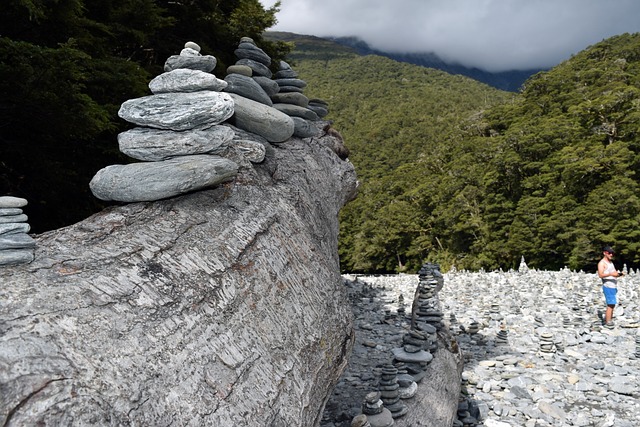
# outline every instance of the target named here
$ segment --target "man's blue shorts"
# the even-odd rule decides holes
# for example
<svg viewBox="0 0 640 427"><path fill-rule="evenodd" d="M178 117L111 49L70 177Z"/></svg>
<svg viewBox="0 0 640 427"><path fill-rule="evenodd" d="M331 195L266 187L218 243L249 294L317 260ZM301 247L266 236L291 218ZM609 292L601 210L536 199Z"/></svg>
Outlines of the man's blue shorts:
<svg viewBox="0 0 640 427"><path fill-rule="evenodd" d="M617 297L616 299L617 292L617 288L611 288L603 286L604 287L602 287L606 302L607 305L613 305L617 304Z"/></svg>

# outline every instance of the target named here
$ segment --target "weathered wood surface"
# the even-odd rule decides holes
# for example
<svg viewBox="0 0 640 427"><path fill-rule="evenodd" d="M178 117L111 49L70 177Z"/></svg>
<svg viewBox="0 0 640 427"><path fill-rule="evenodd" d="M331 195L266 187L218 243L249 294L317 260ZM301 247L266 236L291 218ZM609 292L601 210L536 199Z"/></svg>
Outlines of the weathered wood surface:
<svg viewBox="0 0 640 427"><path fill-rule="evenodd" d="M268 149L266 161L253 167L246 161L235 181L214 189L159 202L130 204L110 208L75 225L37 236L36 259L32 264L0 269L0 424L6 426L44 425L233 426L317 426L328 394L344 369L353 341L351 313L340 276L337 249L338 211L355 193L356 179L353 166L334 155L323 138L304 141L295 138Z"/></svg>
<svg viewBox="0 0 640 427"><path fill-rule="evenodd" d="M456 416L461 387L460 381L463 368L463 360L461 352L455 340L447 330L438 334L438 350L434 353L434 357L427 367L427 376L419 383L417 393L413 398L403 401L409 408L408 414L395 420L395 427L447 427L453 425Z"/></svg>

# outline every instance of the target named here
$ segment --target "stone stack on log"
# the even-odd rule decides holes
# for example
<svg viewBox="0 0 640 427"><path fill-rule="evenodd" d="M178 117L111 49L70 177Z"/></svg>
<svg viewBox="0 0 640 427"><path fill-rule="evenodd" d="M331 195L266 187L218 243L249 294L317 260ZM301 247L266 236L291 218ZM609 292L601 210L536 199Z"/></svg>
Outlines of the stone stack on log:
<svg viewBox="0 0 640 427"><path fill-rule="evenodd" d="M28 204L27 200L22 198L10 196L0 196L0 267L4 266L29 263L33 261L34 257L35 240L27 234L30 230L30 226L27 222L28 218L23 212L22 208Z"/></svg>
<svg viewBox="0 0 640 427"><path fill-rule="evenodd" d="M230 95L219 91L228 85L211 74L216 64L215 57L201 55L197 44L188 42L182 52L167 59L164 67L165 72L148 83L153 95L125 101L117 114L122 118L138 126L117 136L121 152L143 162L108 166L99 171L90 182L90 189L100 200L126 202L153 201L167 198L193 191L212 187L233 179L239 170L235 162L215 154L230 144L235 135L233 130L220 124L234 114L234 102Z"/></svg>
<svg viewBox="0 0 640 427"><path fill-rule="evenodd" d="M314 100L314 103L310 109L310 100L303 93L307 83L303 80L299 78L298 73L294 71L288 63L284 61L280 61L279 68L275 75L275 81L279 87L279 92L271 96L274 108L292 117L295 125L294 135L303 138L317 136L320 130L313 124L328 113L325 101L318 100Z"/></svg>
<svg viewBox="0 0 640 427"><path fill-rule="evenodd" d="M271 143L282 143L294 135L294 121L287 115L274 108L270 96L277 93L280 89L276 82L271 79L273 73L268 69L272 59L248 37L243 37L234 53L239 59L235 64L228 67L225 80L228 84L224 91L229 93L235 102L235 112L229 122L244 130L261 136Z"/></svg>

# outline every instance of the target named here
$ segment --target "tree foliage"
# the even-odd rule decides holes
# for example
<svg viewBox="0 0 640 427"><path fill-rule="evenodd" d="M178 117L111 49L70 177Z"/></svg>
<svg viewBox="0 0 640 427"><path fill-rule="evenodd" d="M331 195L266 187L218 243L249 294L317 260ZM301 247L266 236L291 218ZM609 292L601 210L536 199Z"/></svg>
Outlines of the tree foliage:
<svg viewBox="0 0 640 427"><path fill-rule="evenodd" d="M325 58L318 52L299 54L298 68L315 95L330 101L331 118L344 135L362 184L359 198L342 211L340 251L344 270L370 272L414 271L426 260L436 261L447 267L474 269L516 268L523 255L531 267L555 269L564 267L593 269L604 244L616 245L620 262L633 266L640 265L638 190L640 107L640 34L623 34L596 44L547 72L538 73L527 81L522 91L514 97L464 78L392 62L379 57Z"/></svg>
<svg viewBox="0 0 640 427"><path fill-rule="evenodd" d="M227 66L234 61L234 50L242 36L252 37L273 59L283 58L288 51L287 43L267 41L262 38L263 31L274 24L279 4L265 10L257 0L198 0L187 2L144 0L4 0L0 17L0 159L0 195L15 195L30 200L26 209L33 231L38 232L70 224L104 207L90 192L87 184L98 169L110 164L130 161L117 151L116 134L129 126L116 116L123 101L149 94L147 85L151 77L161 73L166 58L180 52L186 41L193 41L202 46L202 53L216 56L218 63L215 73L223 78Z"/></svg>

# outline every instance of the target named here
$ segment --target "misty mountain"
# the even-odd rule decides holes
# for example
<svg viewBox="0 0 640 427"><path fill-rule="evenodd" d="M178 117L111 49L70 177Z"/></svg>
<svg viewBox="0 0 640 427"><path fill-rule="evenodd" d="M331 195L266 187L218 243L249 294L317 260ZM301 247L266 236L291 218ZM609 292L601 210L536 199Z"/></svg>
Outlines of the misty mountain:
<svg viewBox="0 0 640 427"><path fill-rule="evenodd" d="M505 91L517 92L525 81L534 74L543 69L515 70L493 73L476 68L470 68L457 64L446 63L434 53L390 53L377 50L372 48L364 41L356 37L339 37L337 38L327 38L341 45L350 47L358 53L362 55L373 54L386 57L398 61L441 70L456 75L463 75Z"/></svg>

